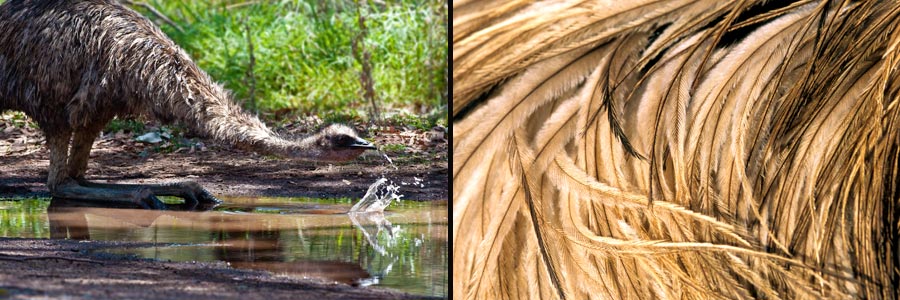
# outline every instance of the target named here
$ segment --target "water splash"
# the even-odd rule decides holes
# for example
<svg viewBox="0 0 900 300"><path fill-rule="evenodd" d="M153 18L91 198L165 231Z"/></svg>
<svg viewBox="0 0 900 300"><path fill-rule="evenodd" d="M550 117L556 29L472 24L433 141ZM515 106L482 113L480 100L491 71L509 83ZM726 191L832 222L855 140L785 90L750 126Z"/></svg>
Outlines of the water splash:
<svg viewBox="0 0 900 300"><path fill-rule="evenodd" d="M399 168L393 163L392 159L387 156L385 152L381 152L382 155L387 161L395 170L399 170Z"/></svg>
<svg viewBox="0 0 900 300"><path fill-rule="evenodd" d="M392 225L391 222L384 218L384 214L379 212L371 213L349 213L348 216L355 227L363 234L370 246L377 252L386 258L390 263L378 272L370 273L371 277L363 279L357 280L357 284L361 286L366 286L378 284L381 278L385 277L391 272L393 265L399 261L400 257L397 253L391 253L384 247L391 247L387 249L396 249L398 241L399 234L402 230L399 225ZM363 225L359 219L363 219L367 225ZM386 237L383 233L387 233ZM381 239L378 238L381 234Z"/></svg>
<svg viewBox="0 0 900 300"><path fill-rule="evenodd" d="M401 185L404 186L406 186L411 185L416 187L423 188L425 187L424 180L421 178L417 177L413 177L414 181L412 182L405 182L401 181Z"/></svg>
<svg viewBox="0 0 900 300"><path fill-rule="evenodd" d="M384 214L379 212L363 213L362 214L352 213L348 214L349 218L354 226L363 234L369 244L376 251L383 255L389 255L384 247L391 247L396 245L396 241L399 234L402 230L399 225L395 226L391 222L384 218ZM382 242L379 242L379 235L383 235L387 234L382 238Z"/></svg>
<svg viewBox="0 0 900 300"><path fill-rule="evenodd" d="M371 185L370 185L364 197L352 207L349 212L354 213L377 212L381 212L394 200L400 201L403 195L399 194L399 186L394 185L392 181L390 181L386 178L383 177Z"/></svg>

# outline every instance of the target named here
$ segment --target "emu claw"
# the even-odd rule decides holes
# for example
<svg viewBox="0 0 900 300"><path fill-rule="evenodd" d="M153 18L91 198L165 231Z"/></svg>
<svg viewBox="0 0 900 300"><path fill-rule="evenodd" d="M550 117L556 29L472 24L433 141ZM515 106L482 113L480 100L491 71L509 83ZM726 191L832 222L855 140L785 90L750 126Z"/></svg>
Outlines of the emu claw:
<svg viewBox="0 0 900 300"><path fill-rule="evenodd" d="M161 201L154 195L150 189L144 188L139 188L136 192L135 202L145 209L164 210L168 209L167 205Z"/></svg>
<svg viewBox="0 0 900 300"><path fill-rule="evenodd" d="M205 204L221 204L223 201L219 199L204 189L201 194L198 198L200 203Z"/></svg>
<svg viewBox="0 0 900 300"><path fill-rule="evenodd" d="M199 204L208 205L216 205L222 203L222 201L218 199L196 182L191 181L187 181L174 184L183 191L180 196L185 200L185 204L191 207L195 207Z"/></svg>

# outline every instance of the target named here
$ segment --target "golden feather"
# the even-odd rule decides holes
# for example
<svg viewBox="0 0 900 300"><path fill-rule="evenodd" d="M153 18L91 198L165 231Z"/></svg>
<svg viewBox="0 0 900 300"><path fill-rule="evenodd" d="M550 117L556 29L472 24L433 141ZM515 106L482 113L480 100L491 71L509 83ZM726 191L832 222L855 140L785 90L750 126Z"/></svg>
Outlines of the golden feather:
<svg viewBox="0 0 900 300"><path fill-rule="evenodd" d="M622 1L600 0L538 1L486 1L454 1L453 191L454 296L465 299L567 298L572 299L897 299L900 288L900 187L900 113L897 105L900 94L900 4L886 1Z"/></svg>

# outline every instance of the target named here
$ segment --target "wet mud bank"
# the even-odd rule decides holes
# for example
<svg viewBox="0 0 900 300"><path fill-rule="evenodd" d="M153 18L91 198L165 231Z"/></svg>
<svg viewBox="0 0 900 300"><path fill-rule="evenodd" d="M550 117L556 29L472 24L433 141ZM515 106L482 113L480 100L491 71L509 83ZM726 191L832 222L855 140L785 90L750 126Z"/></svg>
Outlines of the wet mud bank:
<svg viewBox="0 0 900 300"><path fill-rule="evenodd" d="M4 270L0 275L0 296L5 299L29 299L36 298L59 299L319 299L433 299L428 297L411 295L375 287L354 287L346 284L330 283L274 275L270 272L236 269L220 262L167 262L136 258L131 256L106 254L100 250L150 246L146 243L42 239L0 238L0 269Z"/></svg>
<svg viewBox="0 0 900 300"><path fill-rule="evenodd" d="M447 160L419 158L413 161L406 161L397 169L384 165L380 154L374 153L351 163L341 164L320 164L282 159L275 159L231 149L224 149L198 153L178 153L152 154L144 158L133 152L100 152L93 155L87 178L101 182L130 183L160 183L190 180L197 182L218 196L264 196L325 198L334 197L362 197L370 184L383 177L388 178L401 187L400 192L406 200L431 200L448 199L448 177ZM49 161L48 153L45 148L38 148L29 153L0 155L0 197L48 197L49 193L45 185Z"/></svg>
<svg viewBox="0 0 900 300"><path fill-rule="evenodd" d="M114 183L160 183L190 180L197 182L218 196L310 197L315 198L362 197L369 185L384 177L401 187L399 191L406 200L419 200L423 201L448 199L449 179L448 173L449 143L446 138L446 128L436 128L430 131L406 129L388 126L381 131L365 138L385 151L370 150L351 162L333 164L310 162L266 156L233 147L196 138L171 140L152 145L137 140L139 133L105 132L95 141L90 156L86 177L90 180ZM0 115L0 198L50 197L45 185L48 173L49 155L43 134L33 126L17 125ZM288 136L308 133L308 126L290 123L273 129Z"/></svg>

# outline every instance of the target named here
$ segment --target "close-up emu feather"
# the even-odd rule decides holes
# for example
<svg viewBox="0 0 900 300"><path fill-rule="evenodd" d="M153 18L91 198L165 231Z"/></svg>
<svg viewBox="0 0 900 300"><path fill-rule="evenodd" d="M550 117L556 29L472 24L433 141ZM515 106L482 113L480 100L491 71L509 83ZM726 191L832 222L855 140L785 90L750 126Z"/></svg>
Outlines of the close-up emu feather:
<svg viewBox="0 0 900 300"><path fill-rule="evenodd" d="M900 115L898 111L900 36L900 4L890 1L523 1L487 1L454 1L453 6L453 268L454 296L463 299L897 299L900 288L900 212L896 203L900 194Z"/></svg>

